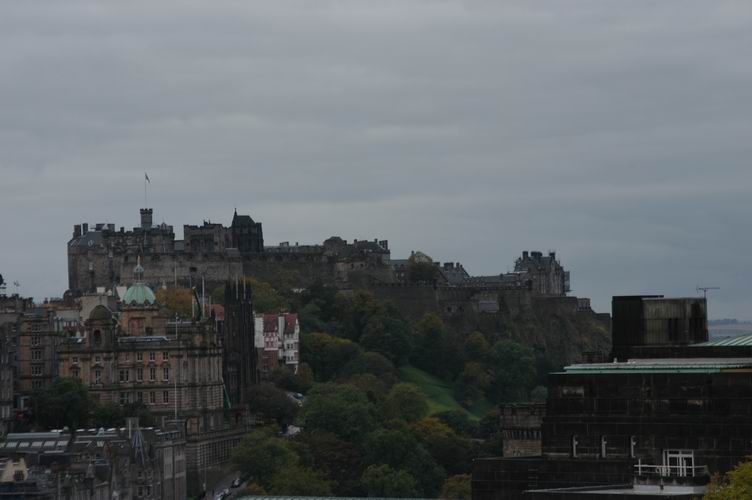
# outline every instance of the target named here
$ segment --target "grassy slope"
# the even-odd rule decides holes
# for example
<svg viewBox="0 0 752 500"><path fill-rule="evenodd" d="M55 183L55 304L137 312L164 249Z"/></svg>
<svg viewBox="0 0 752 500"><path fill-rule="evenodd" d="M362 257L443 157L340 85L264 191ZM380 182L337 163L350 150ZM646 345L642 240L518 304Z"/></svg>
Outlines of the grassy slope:
<svg viewBox="0 0 752 500"><path fill-rule="evenodd" d="M431 414L451 410L458 410L467 413L472 420L478 420L494 407L492 404L486 401L480 402L472 406L469 411L461 406L455 399L453 395L453 388L451 384L433 376L417 368L410 366L404 366L400 368L400 374L403 381L417 385L424 393L428 399L429 411Z"/></svg>

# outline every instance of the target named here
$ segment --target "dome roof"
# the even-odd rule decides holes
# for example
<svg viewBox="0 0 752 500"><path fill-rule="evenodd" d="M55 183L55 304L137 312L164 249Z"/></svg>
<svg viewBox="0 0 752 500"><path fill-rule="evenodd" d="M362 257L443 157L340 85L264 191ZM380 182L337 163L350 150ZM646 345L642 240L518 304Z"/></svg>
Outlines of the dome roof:
<svg viewBox="0 0 752 500"><path fill-rule="evenodd" d="M112 314L110 310L106 306L102 305L97 305L91 312L89 318L91 320L112 320Z"/></svg>
<svg viewBox="0 0 752 500"><path fill-rule="evenodd" d="M154 305L156 302L156 298L152 290L146 285L142 283L136 283L127 289L123 297L123 302L126 306L130 306L134 305L139 306Z"/></svg>

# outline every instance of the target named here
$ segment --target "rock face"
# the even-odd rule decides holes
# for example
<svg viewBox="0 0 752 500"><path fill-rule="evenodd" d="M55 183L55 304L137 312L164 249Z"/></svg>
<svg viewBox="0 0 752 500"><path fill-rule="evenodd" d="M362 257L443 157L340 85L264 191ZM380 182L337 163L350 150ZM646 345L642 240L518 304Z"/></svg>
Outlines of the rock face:
<svg viewBox="0 0 752 500"><path fill-rule="evenodd" d="M451 329L467 334L477 330L492 338L513 340L528 346L543 355L553 366L561 366L583 360L590 353L608 354L611 346L609 333L610 317L606 314L597 314L583 304L577 297L541 296L526 290L497 290L425 286L415 285L381 285L368 288L378 299L390 301L410 320L417 321L426 313L437 313Z"/></svg>

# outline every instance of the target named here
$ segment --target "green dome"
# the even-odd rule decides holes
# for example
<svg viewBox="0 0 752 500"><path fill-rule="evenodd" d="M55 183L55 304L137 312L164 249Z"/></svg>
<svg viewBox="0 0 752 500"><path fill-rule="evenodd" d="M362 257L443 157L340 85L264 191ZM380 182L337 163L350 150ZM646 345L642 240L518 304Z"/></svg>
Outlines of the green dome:
<svg viewBox="0 0 752 500"><path fill-rule="evenodd" d="M123 302L126 306L130 306L134 305L138 306L153 305L156 303L156 298L152 290L146 285L142 283L136 283L128 288L123 297Z"/></svg>

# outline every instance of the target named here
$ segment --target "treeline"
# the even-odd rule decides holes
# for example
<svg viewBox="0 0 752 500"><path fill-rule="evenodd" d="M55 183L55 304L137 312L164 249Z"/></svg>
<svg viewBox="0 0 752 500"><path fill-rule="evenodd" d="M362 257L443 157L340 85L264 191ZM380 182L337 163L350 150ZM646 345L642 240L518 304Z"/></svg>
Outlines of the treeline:
<svg viewBox="0 0 752 500"><path fill-rule="evenodd" d="M453 384L456 397L466 408L483 399L495 404L545 396L545 389L536 388L541 362L529 348L509 340L476 332L466 335L447 328L438 316L429 314L416 324L408 323L395 308L362 291L345 294L324 286L315 286L299 294L280 292L264 286L262 298L254 291L254 303L282 305L298 312L301 328L301 363L297 375L280 368L272 374L272 382L253 388L254 409L278 425L250 433L233 454L234 463L252 482L251 493L283 495L313 495L469 498L471 459L500 453L498 410L477 421L466 411L450 411L430 415L429 402L417 386L400 382L400 366L411 365ZM291 391L306 394L302 407L290 396Z"/></svg>

